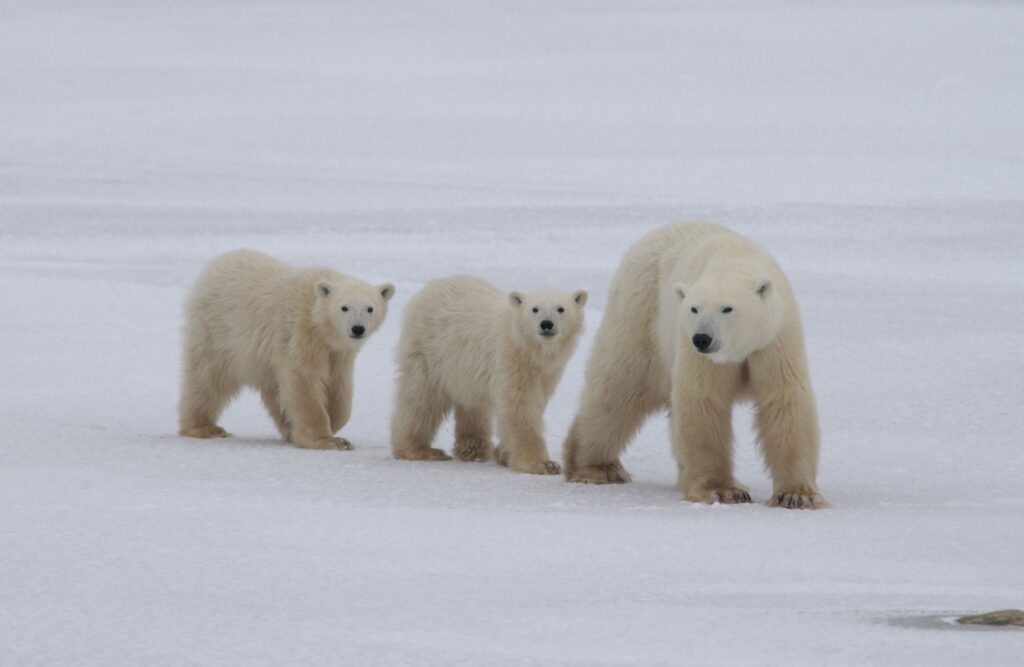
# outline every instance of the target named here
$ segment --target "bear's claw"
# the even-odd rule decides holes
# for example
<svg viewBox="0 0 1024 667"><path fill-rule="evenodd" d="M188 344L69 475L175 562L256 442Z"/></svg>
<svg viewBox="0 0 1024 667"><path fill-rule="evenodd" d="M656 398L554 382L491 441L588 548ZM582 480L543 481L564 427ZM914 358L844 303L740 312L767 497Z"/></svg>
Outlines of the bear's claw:
<svg viewBox="0 0 1024 667"><path fill-rule="evenodd" d="M735 487L715 488L692 492L684 494L684 499L688 501L709 504L719 503L724 504L744 504L753 502L749 493L745 487L737 486Z"/></svg>
<svg viewBox="0 0 1024 667"><path fill-rule="evenodd" d="M493 447L490 443L483 439L477 438L463 438L455 442L453 449L453 453L459 460L467 462L482 461L486 461L490 459L493 451Z"/></svg>
<svg viewBox="0 0 1024 667"><path fill-rule="evenodd" d="M751 503L752 499L749 493L746 489L735 489L727 493L731 496L724 500L719 493L719 502L747 503Z"/></svg>
<svg viewBox="0 0 1024 667"><path fill-rule="evenodd" d="M823 509L831 506L822 495L816 492L810 492L792 491L778 493L773 496L769 503L770 506L787 508L788 509Z"/></svg>
<svg viewBox="0 0 1024 667"><path fill-rule="evenodd" d="M558 463L549 460L543 462L544 471L543 474L557 475L561 473L561 467Z"/></svg>

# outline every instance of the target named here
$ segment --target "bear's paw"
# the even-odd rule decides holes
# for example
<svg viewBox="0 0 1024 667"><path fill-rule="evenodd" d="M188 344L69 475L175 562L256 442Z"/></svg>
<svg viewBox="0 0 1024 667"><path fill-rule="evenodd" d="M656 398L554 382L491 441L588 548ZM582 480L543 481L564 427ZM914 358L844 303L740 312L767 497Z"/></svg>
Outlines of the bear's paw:
<svg viewBox="0 0 1024 667"><path fill-rule="evenodd" d="M684 494L684 499L691 502L696 502L710 504L718 503L725 504L743 504L752 502L749 492L745 487L737 485L718 488L704 488L693 490Z"/></svg>
<svg viewBox="0 0 1024 667"><path fill-rule="evenodd" d="M180 431L180 435L188 437L205 439L216 438L224 438L232 436L222 428L216 425L206 425L197 427L184 428Z"/></svg>
<svg viewBox="0 0 1024 667"><path fill-rule="evenodd" d="M463 438L458 440L454 443L453 452L455 457L462 461L469 462L480 462L487 461L491 458L493 451L493 447L491 443L486 440L479 438Z"/></svg>
<svg viewBox="0 0 1024 667"><path fill-rule="evenodd" d="M605 464L580 467L567 475L568 481L572 482L598 484L619 483L627 483L631 481L631 476L618 461Z"/></svg>
<svg viewBox="0 0 1024 667"><path fill-rule="evenodd" d="M347 439L336 437L327 437L325 438L320 438L304 443L299 443L299 446L306 449L323 450L331 450L346 451L354 449L352 445Z"/></svg>
<svg viewBox="0 0 1024 667"><path fill-rule="evenodd" d="M423 448L409 451L398 451L394 453L394 458L401 460L436 461L446 461L451 460L451 457L441 449L433 448Z"/></svg>
<svg viewBox="0 0 1024 667"><path fill-rule="evenodd" d="M828 501L819 493L815 491L796 490L775 493L769 503L770 506L791 509L823 509L831 507Z"/></svg>
<svg viewBox="0 0 1024 667"><path fill-rule="evenodd" d="M498 464L516 471L530 474L551 475L556 475L561 473L561 466L557 463L553 461L540 459L534 460L524 460L513 457L507 449L499 446L495 450L495 460Z"/></svg>

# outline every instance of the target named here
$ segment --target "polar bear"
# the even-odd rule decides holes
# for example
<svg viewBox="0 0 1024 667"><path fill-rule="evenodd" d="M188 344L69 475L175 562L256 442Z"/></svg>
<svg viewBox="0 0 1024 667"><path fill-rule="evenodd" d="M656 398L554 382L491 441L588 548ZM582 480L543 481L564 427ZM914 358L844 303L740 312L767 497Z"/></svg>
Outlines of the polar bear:
<svg viewBox="0 0 1024 667"><path fill-rule="evenodd" d="M238 250L213 259L200 276L187 301L182 391L179 407L180 435L199 438L224 437L229 435L216 423L223 409L244 385L256 388L283 438L303 448L347 450L353 448L346 439L333 436L347 423L351 412L354 360L364 341L381 325L387 313L387 305L395 290L391 282L376 286L326 268L294 268L258 252Z"/></svg>
<svg viewBox="0 0 1024 667"><path fill-rule="evenodd" d="M723 227L708 223L683 223L663 227L648 234L628 251L611 285L608 304L589 358L581 406L564 445L566 478L574 482L610 483L630 481L618 457L647 416L654 411L669 408L673 450L679 469L678 485L686 500L710 503L751 502L748 490L733 478L731 412L736 401L750 400L755 406L758 437L774 486L771 504L791 508L820 508L828 505L816 486L819 444L819 431L798 306L786 276L776 261L755 243Z"/></svg>
<svg viewBox="0 0 1024 667"><path fill-rule="evenodd" d="M543 435L543 413L581 334L586 293L583 289L570 294L553 289L506 293L477 277L459 276L431 281L405 308L398 357L399 376L392 423L392 446L395 459L450 460L444 451L430 447L441 421L453 407L455 412L455 456L464 461L485 461L493 454L496 461L517 471L538 474L559 474L560 466L550 459ZM491 443L492 414L496 414L499 446L495 449Z"/></svg>

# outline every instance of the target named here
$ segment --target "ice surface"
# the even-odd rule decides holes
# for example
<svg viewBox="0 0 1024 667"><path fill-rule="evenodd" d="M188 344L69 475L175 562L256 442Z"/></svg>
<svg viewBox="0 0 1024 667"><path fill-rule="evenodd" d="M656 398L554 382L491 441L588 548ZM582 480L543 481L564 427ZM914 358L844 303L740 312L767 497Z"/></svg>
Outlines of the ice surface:
<svg viewBox="0 0 1024 667"><path fill-rule="evenodd" d="M0 348L0 665L718 664L773 665L1020 665L1024 633L948 632L893 620L1021 606L1024 595L1024 410L1024 10L1010 3L760 3L756 2L370 3L260 1L149 2L21 2L0 4ZM557 459L582 386L582 369L613 272L626 247L653 226L695 217L713 218L759 240L787 266L801 300L824 433L821 485L835 509L817 513L687 504L677 494L664 419L652 419L624 458L635 483L601 488L521 475L486 464L396 462L389 458L387 434L401 306L431 276L478 272L508 289L587 288L589 330L547 412L548 442ZM174 436L182 298L206 259L241 245L296 263L320 263L399 287L391 317L358 359L354 416L345 433L356 452L306 452L280 444L255 395L244 393L221 421L237 437L212 443ZM738 475L762 502L771 490L752 442L749 411L737 412Z"/></svg>

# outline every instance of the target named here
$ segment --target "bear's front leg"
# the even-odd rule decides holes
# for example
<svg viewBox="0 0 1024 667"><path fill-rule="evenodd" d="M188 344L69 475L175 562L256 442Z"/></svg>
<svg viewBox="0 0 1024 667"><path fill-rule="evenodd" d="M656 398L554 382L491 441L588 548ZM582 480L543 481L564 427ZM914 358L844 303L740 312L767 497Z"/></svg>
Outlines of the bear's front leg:
<svg viewBox="0 0 1024 667"><path fill-rule="evenodd" d="M550 459L543 435L543 423L542 418L544 403L538 396L512 396L499 407L498 423L500 444L495 450L495 462L519 472L552 475L561 473L561 467Z"/></svg>
<svg viewBox="0 0 1024 667"><path fill-rule="evenodd" d="M799 400L794 397L789 400L760 400L756 408L756 422L763 453L773 480L773 493L769 505L793 509L821 509L831 506L815 486L818 454L818 429L813 401Z"/></svg>
<svg viewBox="0 0 1024 667"><path fill-rule="evenodd" d="M681 389L678 382L673 389L672 426L673 448L679 467L678 485L686 500L693 502L734 504L751 502L749 491L734 479L732 468L733 434L731 420L731 401L703 394L690 377Z"/></svg>
<svg viewBox="0 0 1024 667"><path fill-rule="evenodd" d="M755 401L756 425L765 461L773 479L773 493L769 505L793 509L821 509L831 506L817 489L816 482L820 438L815 399L807 378L806 364L801 347L791 343L788 348L778 345L753 355L749 361ZM786 362L781 350L797 348L799 354L790 353L798 362Z"/></svg>
<svg viewBox="0 0 1024 667"><path fill-rule="evenodd" d="M333 436L329 415L326 408L327 394L324 381L314 375L295 372L287 372L281 385L283 409L290 419L292 440L297 446L308 449L331 450L349 450L353 447L347 440Z"/></svg>
<svg viewBox="0 0 1024 667"><path fill-rule="evenodd" d="M353 394L352 359L343 359L336 362L332 367L332 376L328 390L327 407L330 423L331 434L337 434L348 422L351 416Z"/></svg>

